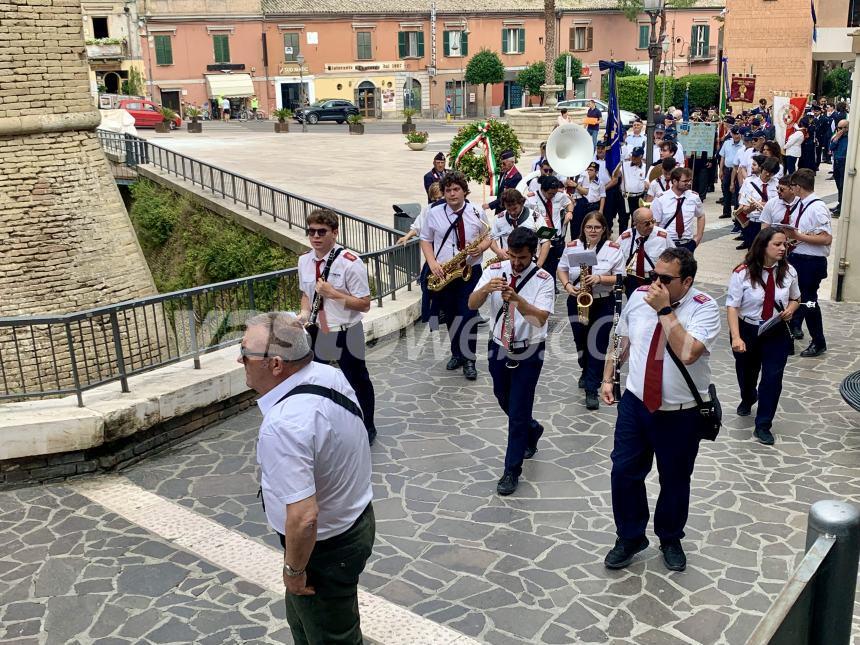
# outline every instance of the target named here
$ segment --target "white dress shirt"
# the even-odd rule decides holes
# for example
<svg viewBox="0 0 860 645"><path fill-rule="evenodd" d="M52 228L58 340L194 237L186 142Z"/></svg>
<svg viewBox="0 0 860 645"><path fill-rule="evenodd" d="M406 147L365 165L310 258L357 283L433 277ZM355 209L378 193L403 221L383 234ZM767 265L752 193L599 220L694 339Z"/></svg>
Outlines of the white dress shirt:
<svg viewBox="0 0 860 645"><path fill-rule="evenodd" d="M640 245L644 245L644 252L645 256L644 269L646 273L653 269L659 256L667 249L675 246L669 237L667 231L655 225L647 238L643 238L634 226L622 233L617 241L621 249L624 260L624 265L633 269L635 274L636 262L636 255ZM641 278L646 276L637 276Z"/></svg>
<svg viewBox="0 0 860 645"><path fill-rule="evenodd" d="M575 194L577 199L585 198L588 203L596 203L606 196L605 184L598 179L591 181L587 173L583 173L577 178L576 182L580 186L588 188L588 193L584 196L577 192Z"/></svg>
<svg viewBox="0 0 860 645"><path fill-rule="evenodd" d="M767 201L771 201L776 199L778 194L777 192L778 180L773 176L766 185L767 189L764 188L765 185L757 174L745 178L739 193L738 201L739 205L747 206L753 202L766 202L763 195L767 195ZM748 215L749 221L760 221L761 210L753 210Z"/></svg>
<svg viewBox="0 0 860 645"><path fill-rule="evenodd" d="M832 235L831 214L827 207L813 192L800 202L794 213L792 224L800 233L809 234L827 233ZM814 245L799 241L792 252L805 255L828 257L830 252L830 245Z"/></svg>
<svg viewBox="0 0 860 645"><path fill-rule="evenodd" d="M800 157L802 153L802 144L804 140L804 136L803 131L798 129L793 132L787 139L784 148L784 154L787 156Z"/></svg>
<svg viewBox="0 0 860 645"><path fill-rule="evenodd" d="M757 282L752 284L747 266L741 263L734 271L730 277L726 301L726 306L737 308L742 319L751 324L758 325L762 321L762 312L766 290ZM786 263L788 270L781 284L777 280L778 265L774 265L775 303L779 303L782 308L786 308L790 300L800 299L800 292L797 272L791 265ZM762 271L762 278L766 283L768 278L767 271ZM774 314L779 313L774 308Z"/></svg>
<svg viewBox="0 0 860 645"><path fill-rule="evenodd" d="M616 275L624 273L624 256L619 245L615 242L605 241L597 253L597 265L591 268L591 275ZM573 285L580 289L582 285L578 281L580 275L580 265L574 262L571 256L575 252L582 251L585 247L579 239L575 239L567 244L558 266L558 270L562 270L567 272L571 283L577 283ZM593 297L600 297L610 295L615 285L599 284L591 287Z"/></svg>
<svg viewBox="0 0 860 645"><path fill-rule="evenodd" d="M432 243L435 258L441 264L451 259L458 253L457 226L445 237L448 230L457 218L456 214L446 202L442 202L435 205L429 210L421 230L420 239ZM481 211L467 200L464 205L463 220L467 245L485 232L490 230ZM481 258L467 257L467 263L473 266L481 263Z"/></svg>
<svg viewBox="0 0 860 645"><path fill-rule="evenodd" d="M669 189L670 184L670 180L661 174L659 177L650 182L647 193L652 199L654 201Z"/></svg>
<svg viewBox="0 0 860 645"><path fill-rule="evenodd" d="M680 301L674 312L678 320L688 334L704 344L706 350L695 362L686 367L699 393L706 399L711 381L711 372L709 363L710 351L720 332L721 326L720 308L714 299L695 288L691 288ZM643 400L647 359L653 334L658 322L657 312L643 299L649 287L645 286L634 291L622 311L617 330L620 337L629 337L629 368L625 388ZM663 363L662 402L664 406L686 404L696 400L668 352L664 350L662 357Z"/></svg>
<svg viewBox="0 0 860 645"><path fill-rule="evenodd" d="M524 207L518 218L514 220L509 217L506 210L495 217L491 230L491 238L497 242L502 249L507 249L507 239L514 229L520 227L528 228L532 230L536 230L537 226L536 220L533 213L528 207Z"/></svg>
<svg viewBox="0 0 860 645"><path fill-rule="evenodd" d="M537 273L530 278L518 293L530 304L541 310L554 314L554 282L551 275L542 269L537 269ZM517 307L514 307L514 328L512 340L515 344L527 340L530 345L544 341L547 335L548 321L539 327L531 324L520 314ZM492 333L494 342L503 346L502 336L503 316L498 315L503 305L502 292L492 292L487 299L490 309L490 321L494 323ZM494 278L505 277L509 285L513 274L510 261L506 260L490 266L484 271L475 288L477 290L489 283ZM531 262L518 278L522 279L529 275L537 266Z"/></svg>
<svg viewBox="0 0 860 645"><path fill-rule="evenodd" d="M559 235L563 230L563 224L566 208L572 205L570 198L563 190L559 190L552 199L552 212L551 223L548 223L546 215L547 209L547 202L546 197L541 190L526 200L526 206L536 214L537 228L548 226L555 229Z"/></svg>
<svg viewBox="0 0 860 645"><path fill-rule="evenodd" d="M598 164L598 169L597 178L604 187L608 184L611 179L611 177L607 169L606 163L606 159L598 159L595 154L593 161Z"/></svg>
<svg viewBox="0 0 860 645"><path fill-rule="evenodd" d="M327 398L310 394L297 394L278 404L285 394L299 385L312 384L334 389L358 404L353 389L340 370L317 362L312 362L259 398L258 405L263 415L257 445L257 462L261 468L261 485L268 523L277 532L284 534L287 506L315 495L319 509L317 533L317 540L323 540L339 535L350 528L372 499L370 452L365 428L362 419Z"/></svg>
<svg viewBox="0 0 860 645"><path fill-rule="evenodd" d="M361 258L353 252L343 249L334 261L327 280L334 288L357 298L363 298L370 295L367 271ZM313 303L316 285L316 265L318 260L323 260L320 264L320 275L325 271L329 252L319 259L313 250L299 257L298 266L300 289L307 297L309 303ZM364 313L346 308L342 301L332 298L325 298L323 304L329 326L354 325L364 318ZM339 244L335 248L341 248Z"/></svg>
<svg viewBox="0 0 860 645"><path fill-rule="evenodd" d="M621 183L621 189L623 193L636 194L640 194L645 193L647 180L648 170L645 165L644 161L640 161L638 167L629 161L622 162Z"/></svg>
<svg viewBox="0 0 860 645"><path fill-rule="evenodd" d="M765 205L760 216L760 222L768 224L772 226L780 226L785 218L788 209L788 219L786 224L793 226L794 218L800 200L795 197L790 201L785 203L781 198L771 199Z"/></svg>
<svg viewBox="0 0 860 645"><path fill-rule="evenodd" d="M684 233L681 239L692 240L696 232L696 218L705 217L704 205L696 192L689 190L678 197L673 190L668 190L652 202L651 210L657 225L666 230L673 241L678 240L674 216L676 211L676 205L680 197L684 199L681 213L684 219Z"/></svg>

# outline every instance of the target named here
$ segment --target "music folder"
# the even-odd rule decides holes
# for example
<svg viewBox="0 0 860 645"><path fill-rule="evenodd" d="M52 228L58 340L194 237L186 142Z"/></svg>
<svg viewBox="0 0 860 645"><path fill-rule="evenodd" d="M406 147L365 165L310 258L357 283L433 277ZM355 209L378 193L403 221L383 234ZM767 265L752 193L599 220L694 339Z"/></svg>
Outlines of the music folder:
<svg viewBox="0 0 860 645"><path fill-rule="evenodd" d="M760 336L766 332L782 322L781 316L778 312L768 320L760 324L757 335Z"/></svg>
<svg viewBox="0 0 860 645"><path fill-rule="evenodd" d="M538 238L544 240L552 240L556 236L557 232L555 228L546 226L541 226L536 232Z"/></svg>
<svg viewBox="0 0 860 645"><path fill-rule="evenodd" d="M566 249L566 255L569 266L578 266L584 264L588 266L597 266L597 256L595 250L588 250L574 247Z"/></svg>

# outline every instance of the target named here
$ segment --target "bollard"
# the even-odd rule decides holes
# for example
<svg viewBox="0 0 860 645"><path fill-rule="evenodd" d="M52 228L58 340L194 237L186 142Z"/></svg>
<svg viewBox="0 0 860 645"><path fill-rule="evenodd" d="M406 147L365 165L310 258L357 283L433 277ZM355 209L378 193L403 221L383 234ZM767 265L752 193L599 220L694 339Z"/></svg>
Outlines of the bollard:
<svg viewBox="0 0 860 645"><path fill-rule="evenodd" d="M834 536L837 540L816 574L810 629L810 645L849 645L851 641L852 620L860 551L860 509L853 505L842 501L825 500L814 503L809 511L806 549L810 549L820 535Z"/></svg>

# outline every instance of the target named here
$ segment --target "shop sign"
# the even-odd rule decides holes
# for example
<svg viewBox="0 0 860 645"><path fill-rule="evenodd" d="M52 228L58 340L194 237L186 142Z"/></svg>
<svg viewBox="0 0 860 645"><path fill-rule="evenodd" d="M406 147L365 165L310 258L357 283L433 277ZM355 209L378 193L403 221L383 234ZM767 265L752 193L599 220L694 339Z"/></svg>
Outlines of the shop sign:
<svg viewBox="0 0 860 645"><path fill-rule="evenodd" d="M392 61L388 62L377 62L355 63L333 64L326 64L324 67L326 72L330 73L347 72L386 72L401 71L405 69L405 65L404 61Z"/></svg>

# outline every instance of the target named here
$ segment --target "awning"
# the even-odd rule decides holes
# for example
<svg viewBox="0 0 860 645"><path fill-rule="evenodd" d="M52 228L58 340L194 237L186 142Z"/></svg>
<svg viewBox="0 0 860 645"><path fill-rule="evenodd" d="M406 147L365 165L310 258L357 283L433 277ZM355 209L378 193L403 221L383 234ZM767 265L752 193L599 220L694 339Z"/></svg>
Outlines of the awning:
<svg viewBox="0 0 860 645"><path fill-rule="evenodd" d="M210 74L205 75L208 93L207 96L212 97L239 98L254 96L256 94L250 74Z"/></svg>

